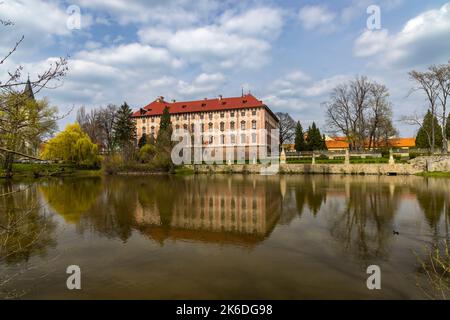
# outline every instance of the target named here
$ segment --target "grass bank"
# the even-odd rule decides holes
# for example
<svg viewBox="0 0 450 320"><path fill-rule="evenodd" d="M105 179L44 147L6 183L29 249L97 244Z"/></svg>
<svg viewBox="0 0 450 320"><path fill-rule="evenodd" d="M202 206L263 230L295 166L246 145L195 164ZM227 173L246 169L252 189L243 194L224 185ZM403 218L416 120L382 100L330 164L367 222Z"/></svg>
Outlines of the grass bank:
<svg viewBox="0 0 450 320"><path fill-rule="evenodd" d="M77 176L81 177L86 176L97 176L101 175L101 170L97 169L85 168L67 164L22 164L14 163L13 166L13 178L37 178L41 177L62 176ZM0 169L0 178L6 178L5 170Z"/></svg>
<svg viewBox="0 0 450 320"><path fill-rule="evenodd" d="M444 178L450 178L450 172L425 172L417 174L417 176L429 177Z"/></svg>

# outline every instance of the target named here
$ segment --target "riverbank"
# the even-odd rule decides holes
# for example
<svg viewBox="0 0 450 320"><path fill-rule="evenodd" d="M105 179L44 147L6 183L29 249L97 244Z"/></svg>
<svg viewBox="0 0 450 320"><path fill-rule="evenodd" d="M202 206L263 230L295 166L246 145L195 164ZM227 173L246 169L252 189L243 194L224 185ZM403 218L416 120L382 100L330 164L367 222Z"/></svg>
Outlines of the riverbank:
<svg viewBox="0 0 450 320"><path fill-rule="evenodd" d="M80 177L87 176L116 175L149 175L172 174L180 175L203 174L300 174L333 175L394 175L405 176L418 175L428 177L437 177L450 178L450 157L438 156L440 157L422 157L412 160L408 163L349 163L351 164L339 163L335 164L329 163L290 163L273 166L268 170L268 165L258 164L235 164L231 165L223 164L214 164L210 165L206 164L177 166L169 171L165 168L157 168L151 165L137 163L113 167L114 170L107 168L93 170L90 168L85 168L64 164L14 164L13 169L13 174L15 178L61 177L70 176ZM0 170L0 178L5 178L5 172Z"/></svg>
<svg viewBox="0 0 450 320"><path fill-rule="evenodd" d="M29 178L52 177L61 177L70 176L79 177L100 176L104 173L99 169L83 168L71 165L63 164L33 164L13 164L13 178ZM6 175L4 170L0 168L0 179L5 179Z"/></svg>

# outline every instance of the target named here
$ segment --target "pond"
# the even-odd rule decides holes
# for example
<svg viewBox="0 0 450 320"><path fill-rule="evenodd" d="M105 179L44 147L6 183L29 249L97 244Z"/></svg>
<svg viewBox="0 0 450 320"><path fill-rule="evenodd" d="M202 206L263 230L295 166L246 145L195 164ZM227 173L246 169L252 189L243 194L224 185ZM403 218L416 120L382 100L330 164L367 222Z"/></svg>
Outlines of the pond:
<svg viewBox="0 0 450 320"><path fill-rule="evenodd" d="M56 178L0 184L0 212L0 298L19 297L25 299L325 299L427 299L428 285L420 261L426 258L427 249L449 238L450 202L450 180L415 177L321 176L197 175L193 176L119 176L96 178ZM81 268L81 290L68 290L66 268L75 264ZM379 265L381 272L381 290L369 290L366 284L369 265Z"/></svg>

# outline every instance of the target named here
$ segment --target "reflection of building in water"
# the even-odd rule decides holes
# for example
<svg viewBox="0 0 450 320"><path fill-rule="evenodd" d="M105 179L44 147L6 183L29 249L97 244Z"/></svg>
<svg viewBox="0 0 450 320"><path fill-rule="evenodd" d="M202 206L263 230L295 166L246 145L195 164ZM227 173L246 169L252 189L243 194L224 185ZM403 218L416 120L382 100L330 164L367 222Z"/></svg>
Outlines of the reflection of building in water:
<svg viewBox="0 0 450 320"><path fill-rule="evenodd" d="M138 203L136 215L136 223L145 229L145 233L152 237L161 241L167 238L179 238L197 240L209 242L238 243L247 243L258 242L264 239L272 230L279 218L281 210L281 196L279 182L273 182L263 179L256 181L244 179L238 182L236 178L217 178L206 185L202 184L203 180L194 179L186 186L186 190L174 197L171 213L169 219L161 214L157 202L142 204ZM161 229L166 229L163 233Z"/></svg>

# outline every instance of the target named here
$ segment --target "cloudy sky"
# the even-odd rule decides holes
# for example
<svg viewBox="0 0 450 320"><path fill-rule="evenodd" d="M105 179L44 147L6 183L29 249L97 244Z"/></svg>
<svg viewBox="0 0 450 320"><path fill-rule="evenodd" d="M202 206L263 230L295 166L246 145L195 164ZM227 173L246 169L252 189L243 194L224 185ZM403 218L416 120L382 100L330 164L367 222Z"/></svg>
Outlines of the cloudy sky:
<svg viewBox="0 0 450 320"><path fill-rule="evenodd" d="M297 1L185 0L75 0L69 1L3 0L0 6L0 18L14 21L16 25L0 29L0 56L5 55L22 34L26 37L18 51L1 67L1 76L18 65L23 65L25 77L28 72L34 77L57 56L70 56L69 72L62 86L54 90L43 91L40 96L45 96L62 111L83 105L89 108L126 101L135 109L145 105L160 95L170 99L199 99L220 95L239 96L242 87L264 101L272 110L288 112L306 126L314 120L326 131L322 102L326 101L332 88L337 84L359 75L366 75L389 86L396 120L413 111L424 112L427 103L419 94L408 95L412 85L406 73L413 69L422 69L430 64L447 62L450 58L450 2L434 0L387 0ZM367 7L377 4L381 10L381 30L367 30ZM396 121L402 137L414 134L416 129ZM81 11L81 28L70 28L76 21L73 9ZM60 123L61 127L75 118L74 113Z"/></svg>

